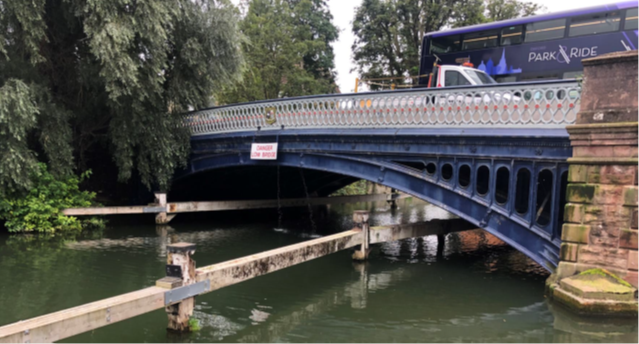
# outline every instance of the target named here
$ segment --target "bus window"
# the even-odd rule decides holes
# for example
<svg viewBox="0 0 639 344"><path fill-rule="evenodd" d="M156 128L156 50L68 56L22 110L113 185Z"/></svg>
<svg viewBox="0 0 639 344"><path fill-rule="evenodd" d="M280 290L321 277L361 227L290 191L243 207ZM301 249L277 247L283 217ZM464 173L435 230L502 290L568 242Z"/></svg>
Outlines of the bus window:
<svg viewBox="0 0 639 344"><path fill-rule="evenodd" d="M446 71L445 74L445 85L446 87L450 86L454 86L471 85L469 81L460 73L456 71Z"/></svg>
<svg viewBox="0 0 639 344"><path fill-rule="evenodd" d="M478 85L487 84L495 84L496 82L489 76L485 73L481 71L470 69L465 69L465 73L469 75L472 80Z"/></svg>
<svg viewBox="0 0 639 344"><path fill-rule="evenodd" d="M534 42L555 39L563 38L565 30L566 20L564 17L563 19L559 19L546 21L527 24L525 38L525 42Z"/></svg>
<svg viewBox="0 0 639 344"><path fill-rule="evenodd" d="M625 24L624 25L624 30L637 30L638 28L638 8L631 8L633 9L628 9L626 12Z"/></svg>
<svg viewBox="0 0 639 344"><path fill-rule="evenodd" d="M569 36L571 37L595 34L615 31L619 30L621 18L621 15L619 11L613 11L611 12L606 12L581 16L572 18L571 21Z"/></svg>
<svg viewBox="0 0 639 344"><path fill-rule="evenodd" d="M519 25L520 26L513 26L502 29L501 36L501 45L504 46L508 45L521 44L523 40L522 34L523 26Z"/></svg>
<svg viewBox="0 0 639 344"><path fill-rule="evenodd" d="M498 45L498 30L492 30L490 31L486 31L471 33L466 34L463 39L462 50L469 50L486 48L490 47L494 47Z"/></svg>
<svg viewBox="0 0 639 344"><path fill-rule="evenodd" d="M452 36L443 37L435 38L431 39L431 53L438 53L440 54L452 52L459 51L460 35L456 35Z"/></svg>

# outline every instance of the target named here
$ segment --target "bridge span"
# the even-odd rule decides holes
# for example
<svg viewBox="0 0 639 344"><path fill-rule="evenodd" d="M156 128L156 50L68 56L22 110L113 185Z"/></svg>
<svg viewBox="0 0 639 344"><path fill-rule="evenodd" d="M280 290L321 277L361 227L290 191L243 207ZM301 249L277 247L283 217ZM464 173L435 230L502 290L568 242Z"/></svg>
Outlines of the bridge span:
<svg viewBox="0 0 639 344"><path fill-rule="evenodd" d="M325 196L358 179L364 179L397 189L430 202L495 235L524 253L550 271L558 265L568 168L567 159L573 155L566 126L575 122L579 109L581 89L576 81L560 81L383 92L327 95L280 99L219 107L186 114L185 121L192 131L192 155L188 169L177 176L172 197L193 198L195 189L205 195L223 196L231 188L238 197L273 197L279 192L291 197L302 197L306 194ZM252 143L278 143L278 151L276 160L252 160L250 155Z"/></svg>

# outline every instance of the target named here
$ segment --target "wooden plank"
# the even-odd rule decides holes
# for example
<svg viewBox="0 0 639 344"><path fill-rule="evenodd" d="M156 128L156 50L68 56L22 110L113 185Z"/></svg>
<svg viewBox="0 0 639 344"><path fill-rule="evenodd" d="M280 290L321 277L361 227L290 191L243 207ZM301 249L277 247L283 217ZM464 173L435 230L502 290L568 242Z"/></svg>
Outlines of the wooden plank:
<svg viewBox="0 0 639 344"><path fill-rule="evenodd" d="M287 199L275 200L247 200L225 201L193 202L181 202L167 203L167 207L149 205L145 206L98 207L94 208L69 208L62 211L64 215L71 216L111 215L154 213L160 213L164 212L171 213L235 210L275 208L279 206L284 207L291 207L312 205L333 204L377 201L382 200L407 198L412 196L402 194L398 196L393 196L389 194L377 194L373 195L342 196Z"/></svg>
<svg viewBox="0 0 639 344"><path fill-rule="evenodd" d="M157 213L165 210L166 208L160 209L160 207L146 206L123 206L121 207L106 207L84 208L69 208L62 211L63 214L69 216L76 216L99 215L107 215L130 214Z"/></svg>
<svg viewBox="0 0 639 344"><path fill-rule="evenodd" d="M452 232L476 229L477 227L466 221L461 219L438 219L430 221L408 224L385 226L371 227L370 232L370 244L380 243L430 235L445 234Z"/></svg>
<svg viewBox="0 0 639 344"><path fill-rule="evenodd" d="M237 201L222 201L200 202L183 202L167 203L168 213L198 212L205 211L241 210L246 209L261 209L278 207L278 200L239 200ZM279 207L290 207L315 205L349 203L385 200L389 198L390 194L377 194L375 195L367 195L345 196L283 199L279 201ZM408 197L408 195L400 195L397 199Z"/></svg>
<svg viewBox="0 0 639 344"><path fill-rule="evenodd" d="M85 332L158 309L164 308L164 295L166 288L151 287L145 289L42 316L24 321L0 327L0 342L52 342ZM211 285L209 292L269 273L362 244L362 229L355 229L348 231L224 262L196 269L196 282L209 280ZM472 225L460 219L453 220L436 220L416 224L376 227L371 228L370 244L435 234L443 234L453 231L473 229Z"/></svg>
<svg viewBox="0 0 639 344"><path fill-rule="evenodd" d="M158 309L164 308L164 294L168 289L157 287L152 287L118 296L0 327L0 343L23 342L52 342L85 332ZM201 268L196 270L196 281L210 279L212 287L208 292L237 283L345 249L349 248L361 243L362 230L352 230L304 242Z"/></svg>
<svg viewBox="0 0 639 344"><path fill-rule="evenodd" d="M196 270L196 278L198 282L209 279L211 286L209 292L231 285L259 276L279 270L339 251L353 247L361 243L362 234L361 230L354 229L340 233L300 243L229 261L200 268Z"/></svg>
<svg viewBox="0 0 639 344"><path fill-rule="evenodd" d="M152 311L158 309L164 308L164 295L166 289L155 287L151 287L137 291L98 301L12 324L0 327L0 343L52 342L79 334Z"/></svg>

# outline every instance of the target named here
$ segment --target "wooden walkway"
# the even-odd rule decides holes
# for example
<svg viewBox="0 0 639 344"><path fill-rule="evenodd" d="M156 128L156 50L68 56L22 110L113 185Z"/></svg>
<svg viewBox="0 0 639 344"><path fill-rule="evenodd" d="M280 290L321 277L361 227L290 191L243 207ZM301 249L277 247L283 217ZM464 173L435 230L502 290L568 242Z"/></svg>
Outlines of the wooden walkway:
<svg viewBox="0 0 639 344"><path fill-rule="evenodd" d="M206 293L336 252L359 246L361 250L371 244L436 234L440 235L455 231L474 229L470 224L462 220L437 220L416 224L376 227L368 228L368 214L364 212L355 212L355 229L336 234L232 260L195 269L195 262L189 258L195 249L195 244L176 244L168 246L169 256L167 262L167 277L160 279L155 286L11 324L0 327L0 342L53 342L162 308L166 308L169 318L169 328L184 326L192 312L194 296ZM353 257L366 257L368 252Z"/></svg>

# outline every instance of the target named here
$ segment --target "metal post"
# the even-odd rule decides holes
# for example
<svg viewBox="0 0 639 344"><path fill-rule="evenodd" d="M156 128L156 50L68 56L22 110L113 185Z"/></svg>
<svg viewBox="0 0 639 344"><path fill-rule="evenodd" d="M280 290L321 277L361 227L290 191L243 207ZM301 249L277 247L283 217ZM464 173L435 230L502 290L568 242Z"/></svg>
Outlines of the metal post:
<svg viewBox="0 0 639 344"><path fill-rule="evenodd" d="M357 93L358 91L359 82L359 78L356 78L355 83L354 93Z"/></svg>
<svg viewBox="0 0 639 344"><path fill-rule="evenodd" d="M370 239L369 220L369 215L368 211L359 210L354 212L353 216L353 220L357 228L361 229L362 233L362 243L359 250L355 251L352 257L355 260L361 261L366 260L370 251L369 246Z"/></svg>
<svg viewBox="0 0 639 344"><path fill-rule="evenodd" d="M167 277L157 281L156 286L164 287L168 289L173 289L178 287L190 285L195 283L196 263L190 256L195 252L196 245L191 243L179 243L175 244L167 245L167 263L166 267ZM166 306L165 310L168 316L169 321L167 329L171 331L182 332L186 332L190 331L189 324L190 317L192 316L194 307L194 297L184 299L178 303Z"/></svg>

